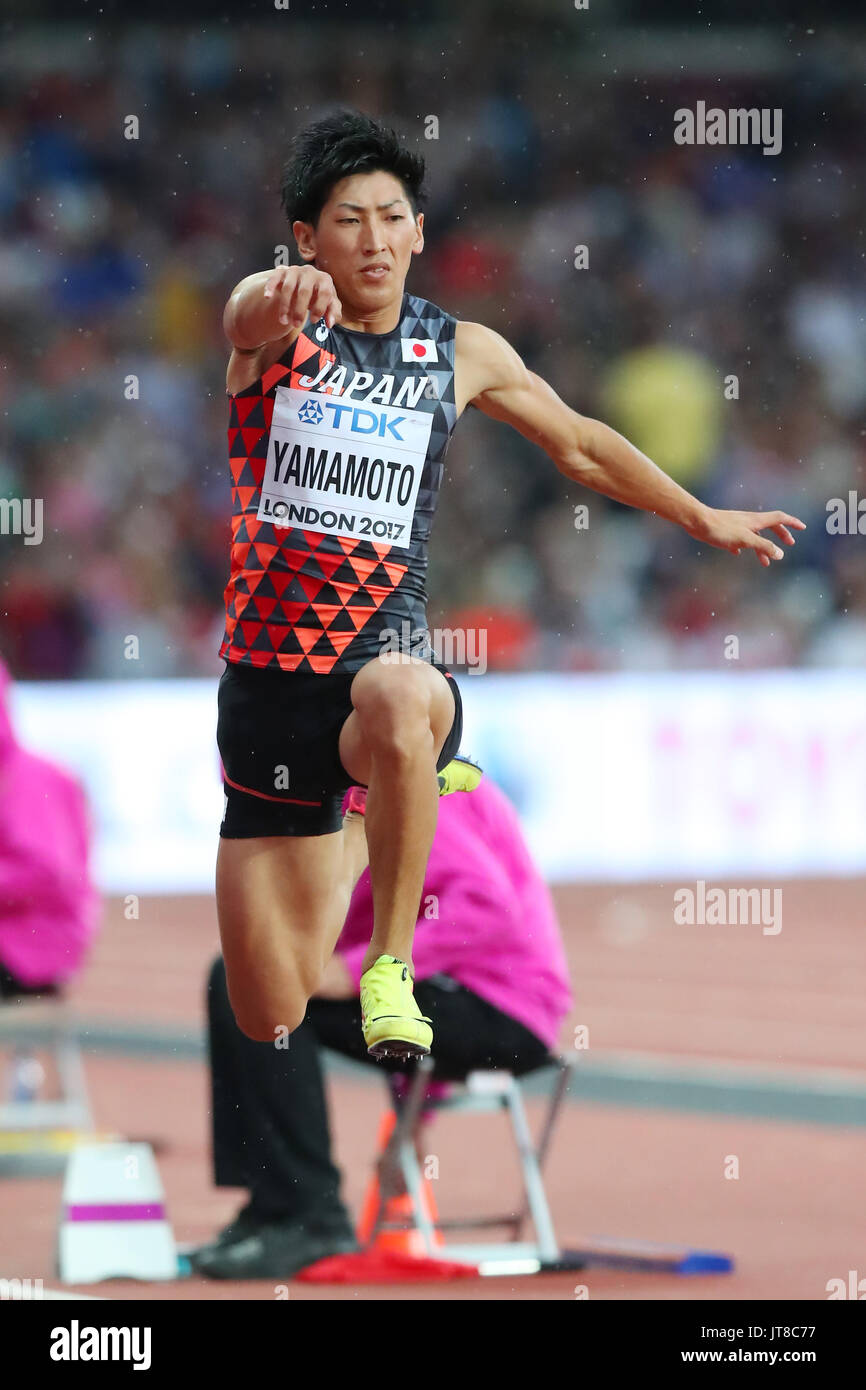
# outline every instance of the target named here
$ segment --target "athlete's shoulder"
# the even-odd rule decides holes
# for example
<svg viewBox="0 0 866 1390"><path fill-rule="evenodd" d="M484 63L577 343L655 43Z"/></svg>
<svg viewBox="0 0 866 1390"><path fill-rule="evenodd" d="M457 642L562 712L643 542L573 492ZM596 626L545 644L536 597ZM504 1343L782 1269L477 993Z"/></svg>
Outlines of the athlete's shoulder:
<svg viewBox="0 0 866 1390"><path fill-rule="evenodd" d="M471 321L457 320L455 334L455 362L463 383L461 393L468 404L487 391L500 390L524 384L526 373L525 365L516 351L501 334L483 324Z"/></svg>
<svg viewBox="0 0 866 1390"><path fill-rule="evenodd" d="M457 321L456 317L441 306L420 296L415 295L406 291L401 327L401 336L415 336L415 330L424 327L434 330L437 337L453 336ZM433 336L433 331L426 335Z"/></svg>
<svg viewBox="0 0 866 1390"><path fill-rule="evenodd" d="M501 362L510 362L515 359L520 360L514 349L501 334L481 323L461 319L456 321L456 337L458 351L477 355L494 363Z"/></svg>

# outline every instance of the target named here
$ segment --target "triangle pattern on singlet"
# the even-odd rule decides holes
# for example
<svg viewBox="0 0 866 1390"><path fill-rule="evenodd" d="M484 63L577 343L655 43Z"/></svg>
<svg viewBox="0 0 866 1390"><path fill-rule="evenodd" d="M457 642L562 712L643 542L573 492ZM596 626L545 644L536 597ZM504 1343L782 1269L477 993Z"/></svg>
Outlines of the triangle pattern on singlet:
<svg viewBox="0 0 866 1390"><path fill-rule="evenodd" d="M266 427L264 397L255 396L247 398L240 397L237 401L237 418L240 426L255 427Z"/></svg>
<svg viewBox="0 0 866 1390"><path fill-rule="evenodd" d="M282 358L254 384L231 398L228 437L233 504L231 573L226 589L226 631L221 653L227 660L328 674L386 604L387 626L423 621L423 571L419 576L413 551L355 536L335 536L320 532L277 528L257 517L257 494L263 484L277 387L299 388L339 359L351 371L401 372L399 338L416 337L437 344L437 362L424 365L425 374L437 384L425 477L413 520L412 547L425 546L443 470L442 460L456 419L453 360L455 320L433 304L405 293L399 336L379 342L379 335L326 333L322 344L313 338L318 326L309 324ZM377 636L363 647L366 659L375 654ZM359 658L352 656L353 664L338 669L357 670Z"/></svg>

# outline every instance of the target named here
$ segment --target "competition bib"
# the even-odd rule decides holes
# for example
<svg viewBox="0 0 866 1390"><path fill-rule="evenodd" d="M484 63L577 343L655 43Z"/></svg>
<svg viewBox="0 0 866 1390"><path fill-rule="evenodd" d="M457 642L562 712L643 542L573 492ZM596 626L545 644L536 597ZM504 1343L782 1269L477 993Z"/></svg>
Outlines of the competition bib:
<svg viewBox="0 0 866 1390"><path fill-rule="evenodd" d="M276 387L266 466L257 516L277 527L294 528L384 542L399 548L409 547L416 500L427 453L433 417L431 413L380 404L368 405L294 388Z"/></svg>

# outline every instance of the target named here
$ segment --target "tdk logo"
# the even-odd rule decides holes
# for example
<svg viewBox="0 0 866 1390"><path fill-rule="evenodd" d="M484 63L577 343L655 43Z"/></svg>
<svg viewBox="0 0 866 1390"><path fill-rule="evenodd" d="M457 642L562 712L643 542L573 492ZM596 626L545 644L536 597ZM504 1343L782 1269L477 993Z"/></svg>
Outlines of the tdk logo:
<svg viewBox="0 0 866 1390"><path fill-rule="evenodd" d="M317 401L311 400L305 402L298 411L298 417L302 422L310 424L320 424L323 418L323 412Z"/></svg>
<svg viewBox="0 0 866 1390"><path fill-rule="evenodd" d="M399 440L404 438L397 427L405 420L406 416L400 416L390 420L387 414L373 411L338 402L325 402L325 409L332 413L332 423L335 430L344 429L356 434L365 435L389 436ZM344 416L351 417L347 422L342 421Z"/></svg>

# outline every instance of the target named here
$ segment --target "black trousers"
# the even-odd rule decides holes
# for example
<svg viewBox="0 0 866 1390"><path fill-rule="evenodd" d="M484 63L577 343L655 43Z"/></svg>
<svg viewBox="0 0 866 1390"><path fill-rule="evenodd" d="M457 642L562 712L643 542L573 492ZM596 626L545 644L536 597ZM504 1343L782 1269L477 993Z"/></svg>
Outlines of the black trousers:
<svg viewBox="0 0 866 1390"><path fill-rule="evenodd" d="M51 983L37 986L27 985L19 980L0 963L0 999L13 999L19 996L28 995L48 995L55 996L61 993L59 985Z"/></svg>
<svg viewBox="0 0 866 1390"><path fill-rule="evenodd" d="M362 1034L360 1000L310 1000L304 1022L289 1036L286 1049L250 1039L237 1027L228 997L224 962L220 956L212 965L207 988L208 1035L212 1096L212 1149L215 1185L248 1188L255 1208L266 1214L291 1218L339 1205L340 1174L333 1162L320 1049L324 1046L375 1067L411 1073L416 1063L391 1059L377 1061L368 1055ZM538 1067L549 1054L545 1044L521 1024L445 976L415 982L414 996L423 1013L431 1018L434 1030L435 1079L460 1081L471 1070L501 1068L519 1075Z"/></svg>

